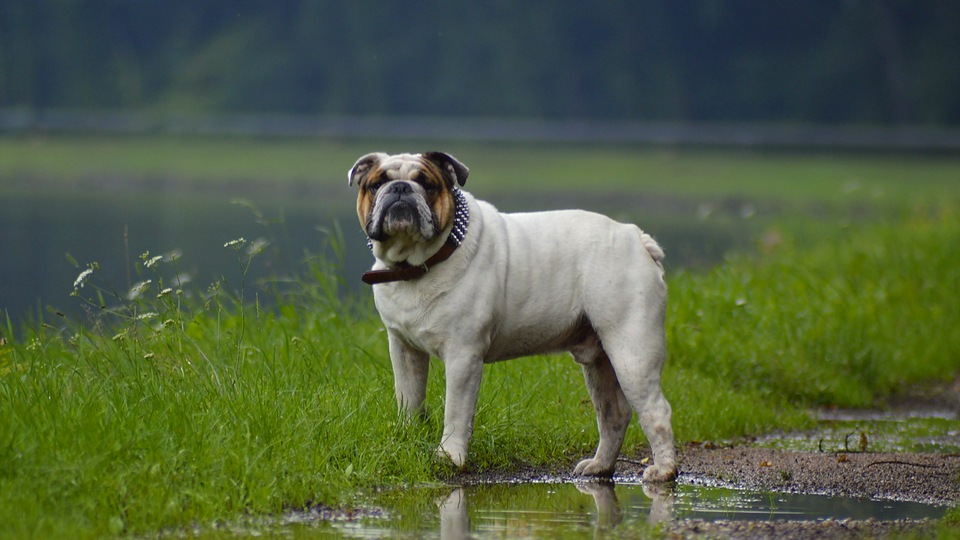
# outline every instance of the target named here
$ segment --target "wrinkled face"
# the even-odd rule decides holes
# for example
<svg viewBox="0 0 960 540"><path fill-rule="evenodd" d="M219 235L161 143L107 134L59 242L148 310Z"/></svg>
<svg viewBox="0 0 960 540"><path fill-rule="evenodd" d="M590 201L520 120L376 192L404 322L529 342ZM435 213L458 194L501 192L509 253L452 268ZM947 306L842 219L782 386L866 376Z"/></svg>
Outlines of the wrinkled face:
<svg viewBox="0 0 960 540"><path fill-rule="evenodd" d="M357 205L357 212L360 223L369 238L376 242L383 242L394 238L405 237L414 242L430 241L451 224L455 213L455 204L452 192L455 182L463 185L468 171L464 166L448 155L436 152L421 154L405 154L389 155L381 153L369 154L361 158L349 172L350 183L357 182L360 189Z"/></svg>

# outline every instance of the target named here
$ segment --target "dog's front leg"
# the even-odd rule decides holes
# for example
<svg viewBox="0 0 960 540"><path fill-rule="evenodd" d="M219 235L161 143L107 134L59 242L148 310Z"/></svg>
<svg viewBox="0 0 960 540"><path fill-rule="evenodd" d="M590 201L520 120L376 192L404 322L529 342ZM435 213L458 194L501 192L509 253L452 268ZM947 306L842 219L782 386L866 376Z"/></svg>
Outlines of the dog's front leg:
<svg viewBox="0 0 960 540"><path fill-rule="evenodd" d="M412 348L392 332L388 332L389 336L389 350L394 376L396 398L401 411L411 418L424 413L423 404L425 399L429 368L429 354Z"/></svg>
<svg viewBox="0 0 960 540"><path fill-rule="evenodd" d="M469 442L473 432L474 421L483 367L482 359L472 354L452 355L444 360L446 375L446 386L443 435L437 453L441 458L446 457L458 468L462 468L466 460Z"/></svg>

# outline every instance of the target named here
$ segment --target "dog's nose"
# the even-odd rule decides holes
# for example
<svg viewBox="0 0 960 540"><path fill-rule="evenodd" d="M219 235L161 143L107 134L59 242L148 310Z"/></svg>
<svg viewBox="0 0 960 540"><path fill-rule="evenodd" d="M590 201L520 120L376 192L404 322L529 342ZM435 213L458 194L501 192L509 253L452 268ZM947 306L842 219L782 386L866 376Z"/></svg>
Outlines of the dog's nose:
<svg viewBox="0 0 960 540"><path fill-rule="evenodd" d="M388 193L392 194L401 195L410 194L412 191L412 186L405 182L396 182L389 185Z"/></svg>

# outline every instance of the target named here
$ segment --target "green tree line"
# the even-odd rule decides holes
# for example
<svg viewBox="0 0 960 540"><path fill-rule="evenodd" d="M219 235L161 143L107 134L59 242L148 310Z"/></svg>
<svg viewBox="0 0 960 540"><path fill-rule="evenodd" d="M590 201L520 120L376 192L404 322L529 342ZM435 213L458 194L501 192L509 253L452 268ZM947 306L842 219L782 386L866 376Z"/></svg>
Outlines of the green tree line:
<svg viewBox="0 0 960 540"><path fill-rule="evenodd" d="M760 0L610 0L598 3L570 0L431 0L391 1L359 0L5 0L0 3L0 109L131 109L167 112L275 112L332 116L407 115L724 122L732 121L955 125L960 122L960 2L893 0L805 0L801 2L767 2Z"/></svg>

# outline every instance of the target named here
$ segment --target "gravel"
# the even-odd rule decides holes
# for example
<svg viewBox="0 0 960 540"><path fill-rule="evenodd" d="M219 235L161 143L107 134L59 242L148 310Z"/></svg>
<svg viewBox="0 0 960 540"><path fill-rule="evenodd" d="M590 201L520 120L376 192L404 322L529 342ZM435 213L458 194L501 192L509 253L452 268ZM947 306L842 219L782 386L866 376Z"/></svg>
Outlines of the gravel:
<svg viewBox="0 0 960 540"><path fill-rule="evenodd" d="M757 490L913 501L933 504L950 505L960 499L960 456L949 454L820 453L787 452L758 448L731 448L705 449L701 447L690 447L684 452L680 461L681 473L685 480L692 483L710 482Z"/></svg>
<svg viewBox="0 0 960 540"><path fill-rule="evenodd" d="M701 444L686 448L680 459L681 481L696 484L722 485L754 490L910 501L953 506L960 498L960 456L943 454L819 453L790 452L757 448L705 448ZM672 538L784 538L791 539L879 537L908 532L920 534L933 527L933 522L925 520L902 520L898 521L868 520L864 521L844 520L751 522L708 522L687 520L670 523L667 528ZM625 463L618 475L639 476L641 467L632 463Z"/></svg>
<svg viewBox="0 0 960 540"><path fill-rule="evenodd" d="M915 454L808 452L797 452L750 447L730 446L717 447L708 443L687 445L679 454L680 482L695 485L722 486L750 490L909 501L953 507L960 499L960 454ZM931 520L866 520L834 519L803 521L709 521L686 519L666 522L663 529L668 538L775 538L795 539L883 537L902 533L923 534L936 525ZM460 475L457 480L462 484L575 481L566 468L562 471L514 468L509 470ZM639 482L645 465L639 460L620 460L615 479L619 482Z"/></svg>

